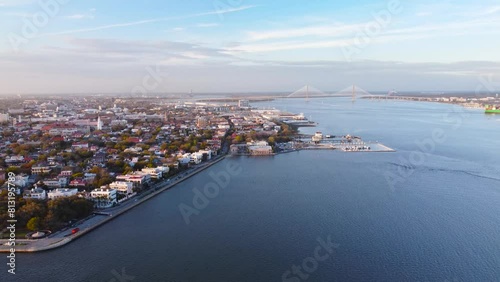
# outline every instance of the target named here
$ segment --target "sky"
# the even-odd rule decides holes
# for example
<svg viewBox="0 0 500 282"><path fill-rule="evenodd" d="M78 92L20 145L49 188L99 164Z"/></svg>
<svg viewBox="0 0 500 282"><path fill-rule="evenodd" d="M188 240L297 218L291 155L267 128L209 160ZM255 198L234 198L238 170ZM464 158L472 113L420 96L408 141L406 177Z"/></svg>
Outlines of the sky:
<svg viewBox="0 0 500 282"><path fill-rule="evenodd" d="M496 1L361 0L357 1L283 0L268 1L232 0L141 0L0 0L0 95L38 93L186 93L190 91L201 93L220 92L293 92L305 85L311 85L326 92L336 91L353 84L370 91L384 91L394 89L401 91L473 91L480 89L496 91L500 81L500 3Z"/></svg>

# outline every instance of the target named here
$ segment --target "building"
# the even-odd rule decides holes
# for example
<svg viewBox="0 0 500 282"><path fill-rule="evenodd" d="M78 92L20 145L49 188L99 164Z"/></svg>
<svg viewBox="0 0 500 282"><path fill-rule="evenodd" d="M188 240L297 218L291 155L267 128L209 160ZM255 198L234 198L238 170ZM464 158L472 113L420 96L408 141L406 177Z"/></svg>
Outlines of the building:
<svg viewBox="0 0 500 282"><path fill-rule="evenodd" d="M13 184L17 187L23 188L27 186L29 183L29 176L25 174L19 174L14 177L14 181Z"/></svg>
<svg viewBox="0 0 500 282"><path fill-rule="evenodd" d="M72 180L69 185L69 186L74 187L84 187L88 184L87 183L83 178L78 178L73 180Z"/></svg>
<svg viewBox="0 0 500 282"><path fill-rule="evenodd" d="M103 129L103 122L101 120L100 116L98 116L97 125L97 130L100 131Z"/></svg>
<svg viewBox="0 0 500 282"><path fill-rule="evenodd" d="M197 120L197 127L199 128L203 128L207 127L209 123L208 122L207 118L205 117L199 117Z"/></svg>
<svg viewBox="0 0 500 282"><path fill-rule="evenodd" d="M48 192L48 198L51 199L55 199L64 197L68 197L76 195L78 191L78 189L63 188L59 188Z"/></svg>
<svg viewBox="0 0 500 282"><path fill-rule="evenodd" d="M43 180L43 182L47 187L52 188L61 188L67 186L69 183L69 178L63 177L58 177L60 178L51 179L47 179Z"/></svg>
<svg viewBox="0 0 500 282"><path fill-rule="evenodd" d="M197 164L201 163L203 158L203 154L198 152L194 153L192 153L190 157L190 163L193 164Z"/></svg>
<svg viewBox="0 0 500 282"><path fill-rule="evenodd" d="M61 171L60 175L59 173L60 176L71 177L72 175L72 171L70 170L64 170L66 171Z"/></svg>
<svg viewBox="0 0 500 282"><path fill-rule="evenodd" d="M119 181L132 182L134 188L141 188L146 184L148 184L151 180L151 175L140 172L133 172L135 173L124 175L120 175L116 177L116 180Z"/></svg>
<svg viewBox="0 0 500 282"><path fill-rule="evenodd" d="M47 198L47 194L45 190L40 188L33 188L33 189L25 191L23 197L23 198L27 199L31 199L44 200Z"/></svg>
<svg viewBox="0 0 500 282"><path fill-rule="evenodd" d="M210 150L200 150L199 153L200 153L207 159L205 160L210 160L212 157L213 152Z"/></svg>
<svg viewBox="0 0 500 282"><path fill-rule="evenodd" d="M158 179L162 178L163 174L163 171L157 168L143 168L141 171L146 174L149 174L152 179Z"/></svg>
<svg viewBox="0 0 500 282"><path fill-rule="evenodd" d="M272 155L272 147L270 146L249 146L248 148L250 155L259 156Z"/></svg>
<svg viewBox="0 0 500 282"><path fill-rule="evenodd" d="M120 181L116 181L109 184L109 188L117 191L117 193L125 195L132 194L133 192L133 184L132 182Z"/></svg>
<svg viewBox="0 0 500 282"><path fill-rule="evenodd" d="M0 113L0 123L7 123L9 120L9 115L8 113L2 114L4 113Z"/></svg>
<svg viewBox="0 0 500 282"><path fill-rule="evenodd" d="M32 171L32 174L36 175L48 173L51 171L50 167L47 165L34 165L36 166L32 166L31 173Z"/></svg>
<svg viewBox="0 0 500 282"><path fill-rule="evenodd" d="M316 143L321 142L319 141L323 140L323 136L322 132L316 132L314 136L312 137L312 141Z"/></svg>
<svg viewBox="0 0 500 282"><path fill-rule="evenodd" d="M239 100L238 105L241 108L250 108L249 100Z"/></svg>
<svg viewBox="0 0 500 282"><path fill-rule="evenodd" d="M84 180L87 182L92 182L97 176L97 174L93 173L85 173L84 176Z"/></svg>
<svg viewBox="0 0 500 282"><path fill-rule="evenodd" d="M89 149L89 144L87 143L79 143L77 142L72 144L72 148L73 150L84 149Z"/></svg>
<svg viewBox="0 0 500 282"><path fill-rule="evenodd" d="M245 144L233 144L230 146L230 150L231 154L236 155L245 155L249 153L248 150L248 146Z"/></svg>
<svg viewBox="0 0 500 282"><path fill-rule="evenodd" d="M95 189L91 191L91 197L94 202L96 208L107 208L111 207L117 203L117 190L113 189L103 188L98 188L100 189Z"/></svg>
<svg viewBox="0 0 500 282"><path fill-rule="evenodd" d="M188 154L185 154L179 157L178 160L179 164L184 165L188 165L190 163L191 159L189 152Z"/></svg>

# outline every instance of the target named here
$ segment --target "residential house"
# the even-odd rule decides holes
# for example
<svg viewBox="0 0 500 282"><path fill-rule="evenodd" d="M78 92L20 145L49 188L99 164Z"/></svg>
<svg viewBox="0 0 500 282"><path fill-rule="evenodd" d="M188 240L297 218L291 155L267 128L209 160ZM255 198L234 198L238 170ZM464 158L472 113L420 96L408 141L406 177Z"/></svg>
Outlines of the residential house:
<svg viewBox="0 0 500 282"><path fill-rule="evenodd" d="M45 164L40 164L32 166L31 170L32 174L36 175L49 173L51 170L49 166Z"/></svg>
<svg viewBox="0 0 500 282"><path fill-rule="evenodd" d="M40 188L33 188L33 189L25 191L23 197L23 198L27 199L31 199L44 200L47 198L47 194L45 190Z"/></svg>
<svg viewBox="0 0 500 282"><path fill-rule="evenodd" d="M47 193L49 199L55 199L63 197L68 197L76 195L78 193L78 189L62 188L57 188Z"/></svg>
<svg viewBox="0 0 500 282"><path fill-rule="evenodd" d="M120 181L116 181L109 184L109 188L111 189L115 189L117 192L118 193L125 195L132 194L133 192L133 184L132 182Z"/></svg>
<svg viewBox="0 0 500 282"><path fill-rule="evenodd" d="M102 188L98 188L91 191L91 198L94 202L95 203L95 207L100 208L107 208L111 207L117 203L117 190L113 189Z"/></svg>

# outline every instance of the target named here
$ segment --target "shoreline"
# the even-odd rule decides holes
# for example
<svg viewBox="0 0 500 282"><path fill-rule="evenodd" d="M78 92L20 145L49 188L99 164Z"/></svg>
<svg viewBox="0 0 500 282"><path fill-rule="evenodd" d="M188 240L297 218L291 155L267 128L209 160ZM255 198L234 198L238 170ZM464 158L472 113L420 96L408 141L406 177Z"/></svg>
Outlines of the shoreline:
<svg viewBox="0 0 500 282"><path fill-rule="evenodd" d="M41 252L61 247L73 241L98 228L112 220L126 213L141 204L169 189L173 188L178 184L192 177L225 159L228 155L224 155L198 168L170 184L166 184L165 186L146 195L138 199L129 199L136 201L121 209L110 211L110 215L73 235L61 238L51 238L49 237L37 240L21 239L16 239L15 253L28 253ZM0 253L10 253L11 246L3 245L8 242L8 239L0 239Z"/></svg>

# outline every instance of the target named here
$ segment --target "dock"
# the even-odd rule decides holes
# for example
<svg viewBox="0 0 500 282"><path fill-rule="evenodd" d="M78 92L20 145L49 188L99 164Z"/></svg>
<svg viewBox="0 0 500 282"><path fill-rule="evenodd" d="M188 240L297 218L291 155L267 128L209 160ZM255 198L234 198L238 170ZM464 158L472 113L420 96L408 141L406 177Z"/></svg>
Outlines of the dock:
<svg viewBox="0 0 500 282"><path fill-rule="evenodd" d="M360 138L362 137L346 135L339 136L327 135L325 137L319 132L313 135L300 134L295 140L294 148L291 150L339 150L345 152L394 152L397 151L377 141L365 141Z"/></svg>

